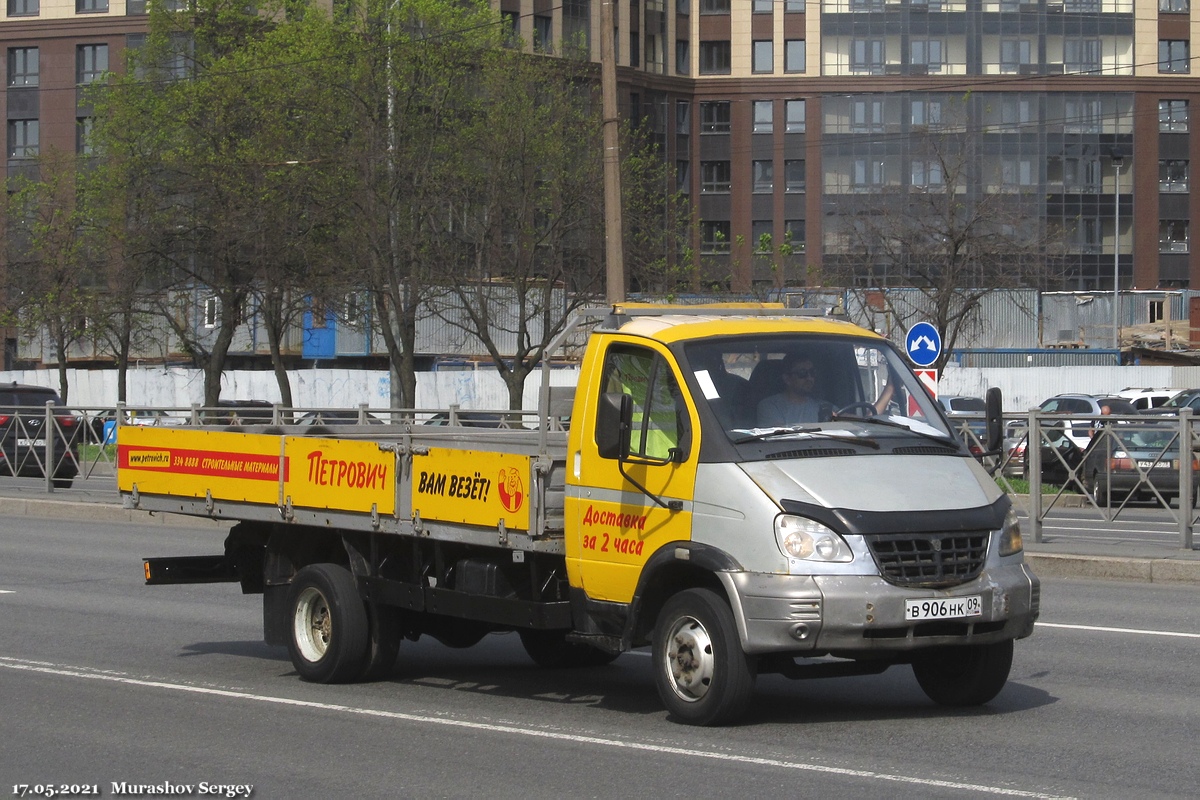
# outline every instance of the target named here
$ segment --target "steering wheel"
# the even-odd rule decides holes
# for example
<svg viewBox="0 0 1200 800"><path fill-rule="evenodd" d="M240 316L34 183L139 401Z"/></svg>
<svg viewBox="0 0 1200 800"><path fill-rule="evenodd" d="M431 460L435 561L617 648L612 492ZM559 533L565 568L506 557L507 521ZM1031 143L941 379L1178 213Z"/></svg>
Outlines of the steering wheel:
<svg viewBox="0 0 1200 800"><path fill-rule="evenodd" d="M878 411L873 402L865 401L859 401L840 408L833 414L834 418L839 418L845 416L850 416L869 417L878 415ZM866 412L863 414L851 414L856 411Z"/></svg>

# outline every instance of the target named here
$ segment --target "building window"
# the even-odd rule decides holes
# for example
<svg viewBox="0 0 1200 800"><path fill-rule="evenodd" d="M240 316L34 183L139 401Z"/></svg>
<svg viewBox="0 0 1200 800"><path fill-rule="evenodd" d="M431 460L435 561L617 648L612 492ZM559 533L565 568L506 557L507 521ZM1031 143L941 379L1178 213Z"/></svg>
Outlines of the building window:
<svg viewBox="0 0 1200 800"><path fill-rule="evenodd" d="M1189 40L1159 40L1159 48L1158 71L1162 73L1173 73L1178 74L1190 72Z"/></svg>
<svg viewBox="0 0 1200 800"><path fill-rule="evenodd" d="M1169 193L1187 193L1189 189L1189 160L1159 160L1159 178L1160 192Z"/></svg>
<svg viewBox="0 0 1200 800"><path fill-rule="evenodd" d="M534 15L533 20L533 47L535 51L545 53L553 53L552 27L552 17L543 15Z"/></svg>
<svg viewBox="0 0 1200 800"><path fill-rule="evenodd" d="M806 10L807 0L785 0L784 5L784 9L786 13L804 13Z"/></svg>
<svg viewBox="0 0 1200 800"><path fill-rule="evenodd" d="M77 154L86 155L92 155L94 151L91 141L91 136L94 126L94 118L90 117L81 117L76 119L76 150Z"/></svg>
<svg viewBox="0 0 1200 800"><path fill-rule="evenodd" d="M676 40L675 61L676 74L685 75L690 74L689 47L689 40Z"/></svg>
<svg viewBox="0 0 1200 800"><path fill-rule="evenodd" d="M700 103L701 117L701 134L726 134L730 132L730 101L709 101Z"/></svg>
<svg viewBox="0 0 1200 800"><path fill-rule="evenodd" d="M1189 253L1188 234L1188 220L1160 220L1160 253Z"/></svg>
<svg viewBox="0 0 1200 800"><path fill-rule="evenodd" d="M687 136L691 134L690 121L690 102L683 100L678 100L675 105L675 131L678 136Z"/></svg>
<svg viewBox="0 0 1200 800"><path fill-rule="evenodd" d="M1088 38L1090 39L1067 39L1063 44L1064 71L1072 73L1093 73L1100 72L1102 68L1101 49L1101 40Z"/></svg>
<svg viewBox="0 0 1200 800"><path fill-rule="evenodd" d="M205 298L203 306L203 326L210 329L216 327L218 322L219 306L219 300L215 295ZM317 313L314 309L312 316L314 323L314 328L317 317Z"/></svg>
<svg viewBox="0 0 1200 800"><path fill-rule="evenodd" d="M7 14L9 17L22 16L34 16L40 14L40 0L8 0L7 7Z"/></svg>
<svg viewBox="0 0 1200 800"><path fill-rule="evenodd" d="M768 14L773 13L774 5L774 0L753 0L753 13L758 14Z"/></svg>
<svg viewBox="0 0 1200 800"><path fill-rule="evenodd" d="M729 193L731 184L731 170L729 161L702 161L701 166L701 193Z"/></svg>
<svg viewBox="0 0 1200 800"><path fill-rule="evenodd" d="M767 100L757 100L753 102L753 111L754 117L753 128L753 132L757 134L768 134L773 132L773 109L774 105L773 101Z"/></svg>
<svg viewBox="0 0 1200 800"><path fill-rule="evenodd" d="M1101 187L1102 179L1101 161L1095 157L1068 157L1063 159L1063 182L1065 191L1085 193L1098 193Z"/></svg>
<svg viewBox="0 0 1200 800"><path fill-rule="evenodd" d="M851 103L851 109L850 132L855 133L863 133L884 132L883 112L884 105L882 100L856 100Z"/></svg>
<svg viewBox="0 0 1200 800"><path fill-rule="evenodd" d="M1064 131L1070 133L1100 133L1104 120L1102 101L1093 95L1088 97L1076 98L1068 98L1064 104Z"/></svg>
<svg viewBox="0 0 1200 800"><path fill-rule="evenodd" d="M1165 13L1188 13L1190 10L1190 0L1159 0L1159 11Z"/></svg>
<svg viewBox="0 0 1200 800"><path fill-rule="evenodd" d="M913 187L924 189L934 189L943 187L945 183L943 170L941 162L937 160L923 160L919 159L912 162L911 175L911 183Z"/></svg>
<svg viewBox="0 0 1200 800"><path fill-rule="evenodd" d="M785 226L784 244L790 248L793 252L804 252L806 239L805 232L805 220L787 220Z"/></svg>
<svg viewBox="0 0 1200 800"><path fill-rule="evenodd" d="M722 41L700 41L700 74L731 74L731 43L727 40Z"/></svg>
<svg viewBox="0 0 1200 800"><path fill-rule="evenodd" d="M89 44L76 47L76 83L82 85L98 81L108 70L108 46L104 44Z"/></svg>
<svg viewBox="0 0 1200 800"><path fill-rule="evenodd" d="M851 63L850 68L852 72L872 74L884 74L884 40L880 38L872 38L870 39L855 39L851 41Z"/></svg>
<svg viewBox="0 0 1200 800"><path fill-rule="evenodd" d="M1158 104L1159 108L1159 131L1165 133L1186 133L1188 129L1188 100L1160 100Z"/></svg>
<svg viewBox="0 0 1200 800"><path fill-rule="evenodd" d="M685 159L680 159L676 161L676 190L684 194L690 194L690 161Z"/></svg>
<svg viewBox="0 0 1200 800"><path fill-rule="evenodd" d="M1033 186L1035 182L1034 176L1033 163L1030 159L1012 158L1004 158L1001 162L1001 184L1007 187L1026 187Z"/></svg>
<svg viewBox="0 0 1200 800"><path fill-rule="evenodd" d="M773 72L773 42L770 40L755 40L752 44L753 59L752 70L755 73L769 73Z"/></svg>
<svg viewBox="0 0 1200 800"><path fill-rule="evenodd" d="M874 191L884 184L885 166L882 161L860 158L853 161L852 190L856 192Z"/></svg>
<svg viewBox="0 0 1200 800"><path fill-rule="evenodd" d="M729 253L730 249L730 221L702 221L701 226L701 253L710 254Z"/></svg>
<svg viewBox="0 0 1200 800"><path fill-rule="evenodd" d="M785 133L801 133L805 132L806 120L806 100L788 100L786 103L786 122Z"/></svg>
<svg viewBox="0 0 1200 800"><path fill-rule="evenodd" d="M1023 127L1033 124L1033 103L1028 97L1003 96L1001 100L1000 115L1001 127L1005 130L1019 132Z"/></svg>
<svg viewBox="0 0 1200 800"><path fill-rule="evenodd" d="M76 13L106 13L109 9L108 0L76 0Z"/></svg>
<svg viewBox="0 0 1200 800"><path fill-rule="evenodd" d="M785 41L785 64L784 68L786 73L802 73L806 71L806 49L805 40L801 39L797 40L794 39Z"/></svg>
<svg viewBox="0 0 1200 800"><path fill-rule="evenodd" d="M730 14L730 0L700 0L699 7L701 14Z"/></svg>
<svg viewBox="0 0 1200 800"><path fill-rule="evenodd" d="M768 253L772 251L773 247L773 220L752 220L752 226L751 233L754 252L759 253Z"/></svg>
<svg viewBox="0 0 1200 800"><path fill-rule="evenodd" d="M1017 73L1021 71L1021 67L1031 64L1032 52L1032 44L1030 40L1022 39L1003 39L1000 43L1000 72L1005 73Z"/></svg>
<svg viewBox="0 0 1200 800"><path fill-rule="evenodd" d="M790 193L801 193L805 191L806 171L805 160L785 160L785 192Z"/></svg>
<svg viewBox="0 0 1200 800"><path fill-rule="evenodd" d="M683 16L690 15L690 10L691 0L676 0L676 13Z"/></svg>
<svg viewBox="0 0 1200 800"><path fill-rule="evenodd" d="M941 72L944 64L943 41L936 39L912 39L910 43L910 64L918 70L923 67L927 72Z"/></svg>
<svg viewBox="0 0 1200 800"><path fill-rule="evenodd" d="M922 127L935 128L941 125L943 121L943 102L939 100L913 100L911 107L911 124L915 127Z"/></svg>
<svg viewBox="0 0 1200 800"><path fill-rule="evenodd" d="M753 160L753 193L771 193L774 187L773 170L773 160Z"/></svg>
<svg viewBox="0 0 1200 800"><path fill-rule="evenodd" d="M7 51L7 84L12 87L31 86L37 86L39 82L39 71L38 48L34 47L26 48L12 48Z"/></svg>
<svg viewBox="0 0 1200 800"><path fill-rule="evenodd" d="M9 120L8 125L8 134L7 138L8 158L13 159L30 159L39 156L39 120Z"/></svg>

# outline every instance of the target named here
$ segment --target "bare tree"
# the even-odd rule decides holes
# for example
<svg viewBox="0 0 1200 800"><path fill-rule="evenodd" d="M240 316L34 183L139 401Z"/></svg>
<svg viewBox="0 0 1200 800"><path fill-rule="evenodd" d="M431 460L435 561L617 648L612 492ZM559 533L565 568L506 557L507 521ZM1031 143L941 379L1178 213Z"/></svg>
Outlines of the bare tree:
<svg viewBox="0 0 1200 800"><path fill-rule="evenodd" d="M841 195L835 214L826 217L833 248L827 248L824 264L826 283L845 285L858 294L869 323L893 337L906 326L921 319L931 322L942 333L943 349L935 368L941 368L958 340L981 323L980 312L983 299L996 291L1025 287L1041 288L1060 279L1062 267L1061 239L1044 224L1043 197L1009 182L977 152L966 136L936 132L913 138L905 164L912 164L908 174L863 193ZM887 292L897 287L908 287L920 294L914 302L911 292Z"/></svg>

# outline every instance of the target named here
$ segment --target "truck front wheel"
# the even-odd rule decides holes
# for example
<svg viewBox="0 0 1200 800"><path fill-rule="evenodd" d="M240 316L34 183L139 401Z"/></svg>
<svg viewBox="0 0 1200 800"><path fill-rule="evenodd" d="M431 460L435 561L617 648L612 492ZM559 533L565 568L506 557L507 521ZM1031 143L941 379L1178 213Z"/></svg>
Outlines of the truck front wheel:
<svg viewBox="0 0 1200 800"><path fill-rule="evenodd" d="M656 687L667 710L677 721L694 725L715 725L731 722L744 712L752 694L756 675L753 660L742 651L732 611L723 598L709 589L689 589L674 596L665 604L657 620L652 653Z"/></svg>
<svg viewBox="0 0 1200 800"><path fill-rule="evenodd" d="M362 676L368 659L369 625L366 607L348 570L335 564L315 564L302 568L293 579L288 597L288 607L291 611L291 634L288 639L289 652L294 666L303 680L324 683L352 682Z"/></svg>
<svg viewBox="0 0 1200 800"><path fill-rule="evenodd" d="M993 644L935 648L918 654L912 665L914 674L921 688L932 701L945 706L972 706L981 705L993 699L1001 690L1007 681L1013 659L1013 640L1007 640Z"/></svg>

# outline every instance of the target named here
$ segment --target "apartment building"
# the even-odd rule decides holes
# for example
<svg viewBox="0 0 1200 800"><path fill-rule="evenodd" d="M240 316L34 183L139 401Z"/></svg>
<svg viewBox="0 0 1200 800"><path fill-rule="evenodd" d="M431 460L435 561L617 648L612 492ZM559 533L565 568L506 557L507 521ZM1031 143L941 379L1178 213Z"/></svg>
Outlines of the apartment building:
<svg viewBox="0 0 1200 800"><path fill-rule="evenodd" d="M621 115L646 120L702 219L697 245L709 276L734 288L818 283L834 263L855 271L856 284L902 285L906 277L858 252L850 222L881 198L948 191L969 204L1000 196L1023 197L1026 224L1057 245L1062 269L1055 289L1096 290L1200 287L1200 254L1190 249L1190 164L1200 162L1200 137L1190 136L1190 110L1200 102L1200 70L1189 48L1200 28L1185 0L614 0ZM82 147L89 110L78 101L77 89L101 74L145 31L145 0L7 0L0 35L5 55L3 109L9 174L24 167L44 147ZM599 59L601 0L493 0L514 31L539 52ZM962 172L947 175L946 152L955 153ZM768 233L773 252L756 252Z"/></svg>

